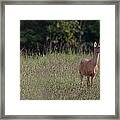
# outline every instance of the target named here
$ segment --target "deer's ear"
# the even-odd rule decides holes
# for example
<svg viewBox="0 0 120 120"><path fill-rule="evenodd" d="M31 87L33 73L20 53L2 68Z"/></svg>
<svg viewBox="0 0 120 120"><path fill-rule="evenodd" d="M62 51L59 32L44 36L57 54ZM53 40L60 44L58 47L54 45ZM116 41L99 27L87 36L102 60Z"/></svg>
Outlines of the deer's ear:
<svg viewBox="0 0 120 120"><path fill-rule="evenodd" d="M98 47L100 47L100 43L99 42Z"/></svg>
<svg viewBox="0 0 120 120"><path fill-rule="evenodd" d="M97 42L94 42L94 47L97 47Z"/></svg>

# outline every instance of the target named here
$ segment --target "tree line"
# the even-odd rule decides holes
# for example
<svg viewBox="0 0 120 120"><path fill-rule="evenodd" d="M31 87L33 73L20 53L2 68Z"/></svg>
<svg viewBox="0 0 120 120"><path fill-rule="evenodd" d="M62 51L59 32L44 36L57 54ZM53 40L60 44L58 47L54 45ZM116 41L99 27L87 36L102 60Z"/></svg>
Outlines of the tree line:
<svg viewBox="0 0 120 120"><path fill-rule="evenodd" d="M77 54L78 53L86 53L88 54L93 52L93 44L96 40L97 43L99 43L100 35L100 21L98 20L21 20L20 23L20 48L21 54L34 55L45 55L49 53L55 53L53 52L62 53L69 53L69 52Z"/></svg>

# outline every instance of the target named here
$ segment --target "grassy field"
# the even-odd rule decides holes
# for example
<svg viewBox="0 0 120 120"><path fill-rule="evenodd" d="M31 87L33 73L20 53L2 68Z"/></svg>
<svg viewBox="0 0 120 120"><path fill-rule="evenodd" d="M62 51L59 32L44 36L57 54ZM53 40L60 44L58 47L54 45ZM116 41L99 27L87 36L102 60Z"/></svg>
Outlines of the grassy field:
<svg viewBox="0 0 120 120"><path fill-rule="evenodd" d="M31 57L25 58L25 56L21 56L20 65L20 74L21 78L20 83L20 90L21 88L20 95L20 99L23 100L99 100L100 98L100 77L98 72L96 79L94 80L93 87L88 89L87 87L86 78L84 78L84 83L82 87L79 73L79 64L81 59L85 58L89 58L91 57L90 55L68 54L51 54L41 57L42 56L36 57Z"/></svg>

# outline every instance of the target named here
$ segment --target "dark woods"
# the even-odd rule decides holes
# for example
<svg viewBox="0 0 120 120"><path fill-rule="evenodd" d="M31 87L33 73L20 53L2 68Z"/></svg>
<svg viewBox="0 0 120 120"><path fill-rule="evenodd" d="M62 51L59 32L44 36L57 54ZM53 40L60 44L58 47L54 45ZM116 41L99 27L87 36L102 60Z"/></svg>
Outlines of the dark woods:
<svg viewBox="0 0 120 120"><path fill-rule="evenodd" d="M40 55L42 56L51 53L75 53L75 54L79 53L88 54L93 52L93 44L96 40L97 43L99 43L100 29L100 21L98 20L21 20L20 23L20 52L21 54L32 55Z"/></svg>

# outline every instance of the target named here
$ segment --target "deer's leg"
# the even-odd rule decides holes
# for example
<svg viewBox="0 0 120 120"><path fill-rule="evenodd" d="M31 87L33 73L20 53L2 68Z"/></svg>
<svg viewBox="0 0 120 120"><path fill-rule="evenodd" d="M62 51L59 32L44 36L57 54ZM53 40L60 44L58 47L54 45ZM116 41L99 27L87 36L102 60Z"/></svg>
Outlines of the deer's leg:
<svg viewBox="0 0 120 120"><path fill-rule="evenodd" d="M87 88L89 88L90 82L90 77L87 77Z"/></svg>
<svg viewBox="0 0 120 120"><path fill-rule="evenodd" d="M95 76L91 76L91 88L93 85L93 81L95 78Z"/></svg>
<svg viewBox="0 0 120 120"><path fill-rule="evenodd" d="M91 88L93 86L93 82L96 77L96 73L94 76L91 76Z"/></svg>
<svg viewBox="0 0 120 120"><path fill-rule="evenodd" d="M80 75L81 82L81 86L83 86L83 75Z"/></svg>
<svg viewBox="0 0 120 120"><path fill-rule="evenodd" d="M90 84L91 88L93 84L93 77L91 77L91 86Z"/></svg>

